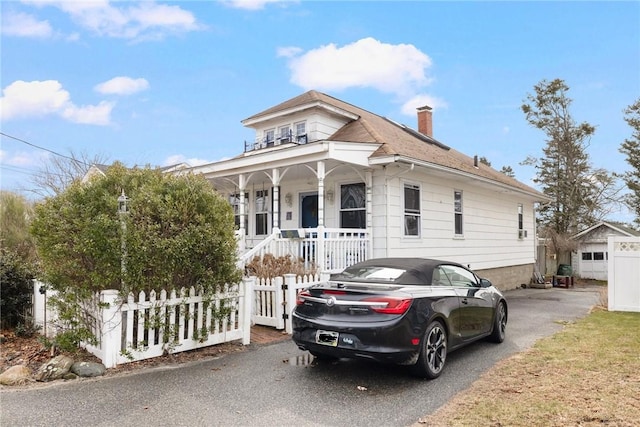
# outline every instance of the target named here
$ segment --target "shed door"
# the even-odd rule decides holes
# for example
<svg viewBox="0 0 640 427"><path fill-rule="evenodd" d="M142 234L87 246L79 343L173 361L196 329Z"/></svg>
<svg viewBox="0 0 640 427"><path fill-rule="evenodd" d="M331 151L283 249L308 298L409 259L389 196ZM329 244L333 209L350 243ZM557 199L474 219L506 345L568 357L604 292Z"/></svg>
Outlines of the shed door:
<svg viewBox="0 0 640 427"><path fill-rule="evenodd" d="M608 272L607 267L608 261L607 246L605 242L600 244L584 244L579 254L580 272L580 277L585 278L600 280L607 280Z"/></svg>

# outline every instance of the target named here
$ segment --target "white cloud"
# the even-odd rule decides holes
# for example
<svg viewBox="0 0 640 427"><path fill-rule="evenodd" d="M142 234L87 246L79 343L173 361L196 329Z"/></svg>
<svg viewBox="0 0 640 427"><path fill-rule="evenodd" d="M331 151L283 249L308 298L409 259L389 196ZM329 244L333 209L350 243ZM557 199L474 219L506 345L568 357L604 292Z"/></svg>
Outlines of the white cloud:
<svg viewBox="0 0 640 427"><path fill-rule="evenodd" d="M278 3L282 4L291 3L295 2L292 0L223 0L220 2L233 8L256 11L254 10L262 10L268 4L273 4Z"/></svg>
<svg viewBox="0 0 640 427"><path fill-rule="evenodd" d="M115 103L102 101L97 105L93 105L78 107L71 100L69 92L63 88L60 82L53 80L45 81L15 81L2 90L3 95L0 99L0 118L4 121L20 118L39 117L50 115L57 115L71 122L78 123L100 125L106 125L110 123L110 115Z"/></svg>
<svg viewBox="0 0 640 427"><path fill-rule="evenodd" d="M79 107L72 105L67 106L61 113L62 117L74 123L100 125L106 125L110 124L110 115L112 110L115 105L113 102L102 101L97 105L91 105Z"/></svg>
<svg viewBox="0 0 640 427"><path fill-rule="evenodd" d="M174 5L163 5L150 1L132 3L126 2L116 2L112 4L107 0L91 1L32 0L25 2L38 6L54 6L68 14L79 25L99 35L111 37L140 40L161 39L169 33L180 33L199 30L205 28L196 19L192 13Z"/></svg>
<svg viewBox="0 0 640 427"><path fill-rule="evenodd" d="M292 47L283 47L277 48L277 57L284 57L288 58L293 57L297 55L303 51L302 48L290 46Z"/></svg>
<svg viewBox="0 0 640 427"><path fill-rule="evenodd" d="M12 166L25 167L32 166L36 165L41 162L43 158L46 158L48 153L38 154L33 152L29 153L23 151L15 152L10 154L5 151L0 151L0 161L4 164Z"/></svg>
<svg viewBox="0 0 640 427"><path fill-rule="evenodd" d="M424 106L428 106L435 110L439 108L445 108L448 106L446 102L439 98L424 94L420 94L414 96L407 101L402 105L401 112L406 115L411 116L416 116L416 109Z"/></svg>
<svg viewBox="0 0 640 427"><path fill-rule="evenodd" d="M395 94L401 97L406 97L414 93L416 89L428 85L431 81L424 72L431 66L431 59L411 44L386 44L372 38L366 38L341 47L331 44L312 50L289 60L289 67L292 73L291 82L306 89L331 90L341 90L352 87L372 87L382 92Z"/></svg>
<svg viewBox="0 0 640 427"><path fill-rule="evenodd" d="M104 94L129 95L148 89L149 85L148 81L143 78L134 79L126 76L119 76L97 85L93 88L98 92Z"/></svg>
<svg viewBox="0 0 640 427"><path fill-rule="evenodd" d="M170 166L182 163L187 163L190 167L198 166L210 163L212 161L195 158L187 158L183 155L176 154L178 155L172 155L165 159L162 166Z"/></svg>
<svg viewBox="0 0 640 427"><path fill-rule="evenodd" d="M9 11L2 14L1 29L2 33L9 36L40 38L47 38L53 36L53 31L48 21L39 21L31 15L24 13L17 13Z"/></svg>

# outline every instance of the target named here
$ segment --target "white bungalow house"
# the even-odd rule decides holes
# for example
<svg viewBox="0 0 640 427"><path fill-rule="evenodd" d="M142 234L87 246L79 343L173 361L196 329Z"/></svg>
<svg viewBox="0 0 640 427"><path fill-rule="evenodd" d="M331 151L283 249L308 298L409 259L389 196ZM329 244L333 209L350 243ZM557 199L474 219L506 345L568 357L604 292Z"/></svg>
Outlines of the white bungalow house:
<svg viewBox="0 0 640 427"><path fill-rule="evenodd" d="M640 232L624 225L619 223L602 221L576 234L571 238L578 242L578 246L577 251L573 252L571 258L572 271L575 276L586 279L608 280L608 236L639 237Z"/></svg>
<svg viewBox="0 0 640 427"><path fill-rule="evenodd" d="M289 254L301 257L323 271L337 271L357 261L375 257L429 257L452 260L468 265L502 289L514 288L531 281L536 261L535 205L550 200L538 191L436 140L432 134L432 111L428 106L417 110L418 131L328 95L312 90L244 119L243 125L255 130L256 140L245 144L243 153L233 158L187 169L191 172L203 174L235 207L242 263L268 252L278 256Z"/></svg>

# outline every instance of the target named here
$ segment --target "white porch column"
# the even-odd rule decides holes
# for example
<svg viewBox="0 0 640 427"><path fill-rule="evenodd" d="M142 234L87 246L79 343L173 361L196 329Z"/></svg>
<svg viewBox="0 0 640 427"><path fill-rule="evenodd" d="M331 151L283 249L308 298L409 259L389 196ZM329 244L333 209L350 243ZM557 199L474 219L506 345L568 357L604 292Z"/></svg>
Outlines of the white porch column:
<svg viewBox="0 0 640 427"><path fill-rule="evenodd" d="M245 216L246 216L245 207L245 196L246 182L246 178L244 174L240 174L238 178L238 184L240 193L239 196L240 200L239 213L240 225L239 223L240 243L240 251L244 252L246 245Z"/></svg>
<svg viewBox="0 0 640 427"><path fill-rule="evenodd" d="M272 179L271 177L273 188L273 204L272 221L272 225L273 229L279 229L280 223L279 224L280 202L280 170L275 167L272 171Z"/></svg>
<svg viewBox="0 0 640 427"><path fill-rule="evenodd" d="M365 260L370 258L369 257L373 255L371 254L373 245L372 242L373 237L372 222L372 198L373 184L372 171L368 169L365 173L366 202L366 228L368 232L368 240L366 244L366 249Z"/></svg>
<svg viewBox="0 0 640 427"><path fill-rule="evenodd" d="M372 171L368 169L365 173L366 184L366 226L367 230L371 231L372 225L372 191L373 187L372 178Z"/></svg>
<svg viewBox="0 0 640 427"><path fill-rule="evenodd" d="M318 227L324 226L324 187L325 169L325 165L324 161L318 161L317 164L318 191Z"/></svg>
<svg viewBox="0 0 640 427"><path fill-rule="evenodd" d="M324 271L326 268L326 260L324 246L325 239L324 226L324 189L325 167L324 161L318 161L317 164L318 190L318 228L316 260L317 265L320 271Z"/></svg>

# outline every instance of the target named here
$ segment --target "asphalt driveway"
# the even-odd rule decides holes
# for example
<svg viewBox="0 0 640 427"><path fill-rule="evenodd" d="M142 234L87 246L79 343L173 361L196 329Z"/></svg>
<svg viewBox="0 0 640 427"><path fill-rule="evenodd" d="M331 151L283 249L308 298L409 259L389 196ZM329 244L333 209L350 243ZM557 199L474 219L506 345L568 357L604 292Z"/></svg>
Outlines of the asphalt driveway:
<svg viewBox="0 0 640 427"><path fill-rule="evenodd" d="M132 374L107 378L81 380L28 389L3 389L0 395L2 411L0 421L3 426L131 426L334 426L405 426L434 411L459 391L464 389L497 362L529 347L539 338L550 335L562 328L562 324L584 316L598 300L598 287L579 288L523 289L506 292L509 305L509 318L506 341L499 345L486 342L480 342L450 354L445 371L439 379L431 381L414 379L403 368L358 361L341 361L336 364L310 364L311 357L288 340L213 359L177 366L155 368Z"/></svg>

